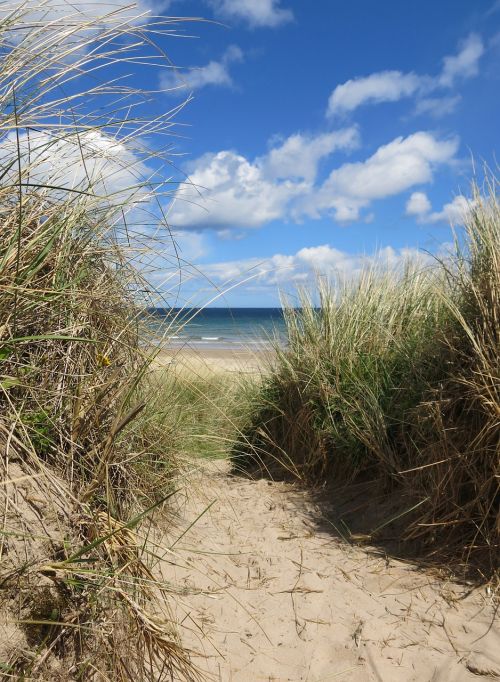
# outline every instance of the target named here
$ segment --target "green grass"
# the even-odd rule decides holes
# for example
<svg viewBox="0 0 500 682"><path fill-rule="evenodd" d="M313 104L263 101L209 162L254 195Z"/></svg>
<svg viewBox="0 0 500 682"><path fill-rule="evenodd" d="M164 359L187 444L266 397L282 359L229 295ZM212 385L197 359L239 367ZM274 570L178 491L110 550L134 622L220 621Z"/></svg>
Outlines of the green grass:
<svg viewBox="0 0 500 682"><path fill-rule="evenodd" d="M218 459L228 456L235 441L241 434L242 429L248 420L248 412L260 384L260 375L248 374L209 367L189 357L185 360L174 361L171 366L152 368L138 388L138 398L144 393L150 397L136 424L131 425L130 433L124 433L124 440L138 452L142 453L139 460L144 471L161 471L173 466L179 467L198 458Z"/></svg>
<svg viewBox="0 0 500 682"><path fill-rule="evenodd" d="M314 484L372 481L374 495L398 496L403 516L402 536L423 556L477 570L481 579L496 572L499 546L499 468L500 360L500 210L492 180L487 197L475 189L465 228L450 259L421 266L409 264L398 273L380 267L367 270L354 280L318 284L319 307L306 291L301 294L301 309L286 308L289 347L277 350L277 362L254 405L251 422L233 452L237 466L256 465L275 476L286 474Z"/></svg>

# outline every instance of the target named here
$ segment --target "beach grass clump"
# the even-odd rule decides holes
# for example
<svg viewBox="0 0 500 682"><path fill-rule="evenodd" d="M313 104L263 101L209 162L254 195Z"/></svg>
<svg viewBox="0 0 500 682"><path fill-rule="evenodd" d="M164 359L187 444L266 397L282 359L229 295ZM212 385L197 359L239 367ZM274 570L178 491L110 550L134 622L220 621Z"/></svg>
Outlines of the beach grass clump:
<svg viewBox="0 0 500 682"><path fill-rule="evenodd" d="M493 180L485 197L477 188L465 216L465 229L457 234L455 251L441 260L408 263L399 271L372 265L351 281L320 281L314 296L302 291L299 308L286 307L285 313L289 342L287 348L276 348L277 362L264 382L250 425L234 450L236 466L257 466L272 475L289 475L314 484L372 481L373 495L399 500L401 538L420 555L477 569L483 578L498 570L499 532L500 369L499 365L500 315L500 212Z"/></svg>
<svg viewBox="0 0 500 682"><path fill-rule="evenodd" d="M143 206L150 226L167 190L151 177L162 177L162 163L169 163L169 148L149 150L147 141L170 130L172 111L152 119L140 112L149 95L131 86L124 75L114 78L121 63L158 66L164 51L154 49L154 36L171 33L173 21L136 15L130 7L100 15L98 6L86 14L74 6L44 3L14 3L0 10L0 351L0 421L2 528L0 535L0 669L11 679L97 679L132 680L194 679L196 675L172 625L165 587L155 580L143 529L147 517L172 494L171 483L161 479L154 504L144 507L140 494L140 472L120 437L146 407L149 397L145 392L138 402L136 390L153 358L142 313L154 304L154 289L147 279L147 266L158 258L154 249L174 251L160 209L155 227L144 227Z"/></svg>

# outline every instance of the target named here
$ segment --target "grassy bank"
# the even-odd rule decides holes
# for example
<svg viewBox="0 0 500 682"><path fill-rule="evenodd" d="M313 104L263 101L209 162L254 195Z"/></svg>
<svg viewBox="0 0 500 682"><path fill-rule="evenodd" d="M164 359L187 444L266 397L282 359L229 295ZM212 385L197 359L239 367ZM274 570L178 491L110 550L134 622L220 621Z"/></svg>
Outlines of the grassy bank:
<svg viewBox="0 0 500 682"><path fill-rule="evenodd" d="M288 349L276 349L278 360L255 404L251 424L233 452L237 466L258 466L268 474L294 476L311 484L369 482L368 496L382 504L384 499L397 500L398 534L417 555L477 571L475 575L486 579L498 570L500 519L499 515L500 379L500 210L493 182L486 198L476 189L453 255L442 262L406 266L402 272L392 272L380 267L367 270L356 280L319 284L319 306L303 291L300 310L287 308ZM372 541L377 539L376 528L367 529Z"/></svg>
<svg viewBox="0 0 500 682"><path fill-rule="evenodd" d="M43 5L20 4L16 10L0 13L0 387L0 423L2 523L0 533L0 669L7 679L141 680L192 679L196 676L177 638L169 613L167 589L155 580L146 540L149 515L173 493L167 467L156 474L154 502L146 505L144 467L149 450L137 447L145 430L139 416L147 411L152 396L143 389L139 401L137 389L154 357L144 352L148 331L140 324L144 310L154 304L145 272L157 251L175 253L158 209L165 188L149 179L169 160L169 149L149 151L147 137L168 132L173 112L160 113L154 121L140 114L149 94L130 87L125 76L115 81L117 66L133 61L156 68L164 53L154 48L154 36L171 32L171 22L156 19L152 26L128 9L96 17L58 10L48 25ZM155 225L139 232L141 206ZM135 438L122 438L127 429Z"/></svg>

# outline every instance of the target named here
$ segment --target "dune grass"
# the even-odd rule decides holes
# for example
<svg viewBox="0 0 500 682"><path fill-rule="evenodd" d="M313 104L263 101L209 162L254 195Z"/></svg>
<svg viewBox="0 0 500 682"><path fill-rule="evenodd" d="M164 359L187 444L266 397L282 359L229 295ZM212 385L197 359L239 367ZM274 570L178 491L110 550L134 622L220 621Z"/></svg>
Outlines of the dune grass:
<svg viewBox="0 0 500 682"><path fill-rule="evenodd" d="M123 433L135 423L138 434L150 396L145 390L138 401L137 389L155 355L146 351L149 330L142 322L145 309L156 303L147 268L159 261L159 253L171 253L175 268L175 249L162 218L161 202L170 190L162 168L172 160L168 142L150 151L147 140L172 132L172 110L152 119L141 113L151 94L135 89L122 73L133 63L156 68L166 58L154 38L172 33L177 23L157 18L149 22L129 8L101 16L94 9L90 17L69 6L47 19L51 4L18 3L0 11L0 371L0 423L2 520L0 530L0 667L9 679L153 680L194 679L198 676L179 642L169 614L167 590L155 580L143 530L146 518L173 493L167 469L157 477L155 502L144 505L137 451L123 445Z"/></svg>
<svg viewBox="0 0 500 682"><path fill-rule="evenodd" d="M146 477L152 477L152 483L156 481L157 473L173 468L178 470L199 458L216 459L228 457L232 447L248 420L248 412L261 382L260 373L247 373L210 366L204 363L202 358L181 355L175 357L165 366L160 362L149 371L137 388L138 399L145 394L149 396L146 406L138 418L138 426L131 425L130 433L125 430L123 437L129 448L132 442L135 451L143 453L141 466Z"/></svg>
<svg viewBox="0 0 500 682"><path fill-rule="evenodd" d="M500 393L500 207L495 193L496 183L492 180L486 197L477 188L465 218L465 231L458 236L454 254L438 262L408 265L398 273L379 266L366 270L355 281L319 282L317 306L308 292L302 292L300 309L285 309L289 343L286 349L276 348L277 360L254 407L253 419L233 452L237 466L256 465L273 475L289 475L314 484L372 481L373 497L397 497L402 517L401 536L422 557L471 569L479 579L487 579L498 570L500 519L499 515Z"/></svg>

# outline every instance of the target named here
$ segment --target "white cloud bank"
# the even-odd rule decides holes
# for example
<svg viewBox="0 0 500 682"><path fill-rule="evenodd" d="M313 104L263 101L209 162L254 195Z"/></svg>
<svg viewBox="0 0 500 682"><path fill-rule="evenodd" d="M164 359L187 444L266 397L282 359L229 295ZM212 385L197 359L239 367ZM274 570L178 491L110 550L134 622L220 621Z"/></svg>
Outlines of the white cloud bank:
<svg viewBox="0 0 500 682"><path fill-rule="evenodd" d="M213 9L216 15L231 20L239 20L248 23L250 27L275 27L293 20L293 12L289 9L280 6L280 0L206 0Z"/></svg>
<svg viewBox="0 0 500 682"><path fill-rule="evenodd" d="M185 184L178 192L177 197L169 215L170 222L176 228L192 228L196 229L211 228L256 228L275 220L289 217L291 202L311 192L320 160L340 149L352 149L359 144L357 128L352 127L313 137L301 134L293 135L263 156L251 161L233 151L228 150L204 155L191 164L190 184Z"/></svg>
<svg viewBox="0 0 500 682"><path fill-rule="evenodd" d="M160 88L173 91L197 90L207 86L230 87L234 85L229 69L231 64L242 62L244 57L241 49L235 45L231 45L226 50L219 61L212 60L207 64L203 66L190 68L186 70L178 69L171 69L163 72L160 76Z"/></svg>
<svg viewBox="0 0 500 682"><path fill-rule="evenodd" d="M205 154L192 163L190 177L192 185L186 184L180 189L170 211L169 219L174 228L199 230L204 229L232 230L260 227L274 220L293 220L298 222L306 218L317 219L326 215L340 222L359 220L361 211L374 201L399 194L415 186L431 182L438 166L451 162L458 149L458 138L441 140L427 132L418 132L405 138L399 137L381 147L372 155L363 161L343 164L333 170L322 183L317 183L318 166L322 159L339 150L351 150L359 145L358 131L355 126L316 136L292 135L265 155L252 161L232 151Z"/></svg>
<svg viewBox="0 0 500 682"><path fill-rule="evenodd" d="M220 287L229 286L235 282L240 282L253 286L270 287L294 285L311 282L319 275L333 278L338 276L352 278L360 274L365 268L379 264L392 269L400 268L409 261L424 265L432 261L432 257L414 248L395 249L387 246L374 254L349 254L326 244L317 246L303 248L292 255L276 254L266 260L254 258L216 263L200 266L201 272Z"/></svg>
<svg viewBox="0 0 500 682"><path fill-rule="evenodd" d="M407 215L414 216L422 223L444 223L454 225L460 225L464 223L468 213L475 203L462 195L458 195L450 202L445 204L440 211L432 211L431 203L425 193L421 192L414 192L410 197L406 205L406 211Z"/></svg>
<svg viewBox="0 0 500 682"><path fill-rule="evenodd" d="M403 73L399 71L385 71L374 73L368 76L351 79L337 86L331 94L328 101L327 116L334 117L350 113L362 105L386 102L393 102L415 95L421 97L424 103L420 102L417 106L417 113L428 112L435 116L449 113L459 101L456 97L435 98L425 99L428 94L440 89L449 89L455 86L458 80L469 78L479 74L479 61L484 52L483 42L477 34L470 34L460 46L456 55L445 56L441 72L436 76L419 75L414 73Z"/></svg>
<svg viewBox="0 0 500 682"><path fill-rule="evenodd" d="M332 171L327 179L317 191L307 199L303 208L306 214L314 217L323 211L334 212L335 219L340 222L359 219L360 209L369 206L372 201L396 195L416 185L431 182L435 167L451 161L458 149L458 139L439 140L428 132L418 132L405 138L399 137L386 145L380 147L371 157L361 162L345 164L339 168Z"/></svg>

